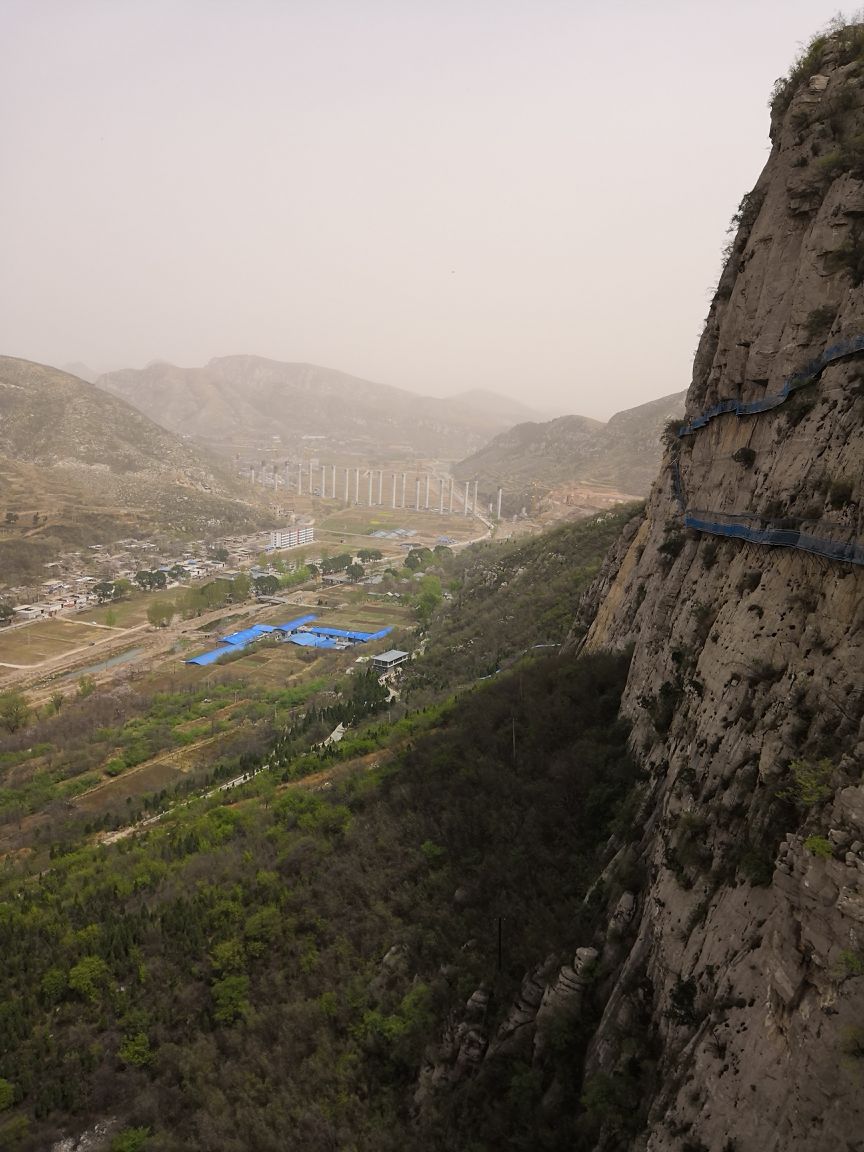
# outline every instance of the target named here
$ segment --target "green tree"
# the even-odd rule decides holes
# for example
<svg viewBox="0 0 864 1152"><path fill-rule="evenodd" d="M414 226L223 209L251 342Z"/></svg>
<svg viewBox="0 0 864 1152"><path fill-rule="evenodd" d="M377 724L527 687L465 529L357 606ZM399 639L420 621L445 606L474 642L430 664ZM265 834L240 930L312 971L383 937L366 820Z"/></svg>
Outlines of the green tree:
<svg viewBox="0 0 864 1152"><path fill-rule="evenodd" d="M115 627L117 620L117 612L112 608L106 612L105 618L105 622L108 627Z"/></svg>
<svg viewBox="0 0 864 1152"><path fill-rule="evenodd" d="M8 692L0 696L0 722L9 733L14 733L26 725L30 712L29 704L25 696L18 692Z"/></svg>
<svg viewBox="0 0 864 1152"><path fill-rule="evenodd" d="M280 584L278 577L271 575L263 575L255 578L254 583L255 593L259 595L269 596L274 594L278 591Z"/></svg>
<svg viewBox="0 0 864 1152"><path fill-rule="evenodd" d="M138 1067L145 1067L153 1062L153 1054L148 1037L145 1032L139 1031L125 1037L121 1043L118 1052L119 1058L126 1064Z"/></svg>
<svg viewBox="0 0 864 1152"><path fill-rule="evenodd" d="M421 581L419 594L416 605L417 615L421 622L426 623L443 600L440 581L435 575L425 575Z"/></svg>
<svg viewBox="0 0 864 1152"><path fill-rule="evenodd" d="M215 982L212 989L214 1004L214 1018L221 1023L229 1024L245 1014L249 1007L247 996L249 991L249 979L246 975L234 974Z"/></svg>
<svg viewBox="0 0 864 1152"><path fill-rule="evenodd" d="M789 788L779 793L782 798L791 800L801 806L806 808L825 801L833 795L831 780L834 764L826 758L815 764L804 760L794 760L788 765L793 778Z"/></svg>
<svg viewBox="0 0 864 1152"><path fill-rule="evenodd" d="M77 681L77 695L82 699L92 695L96 687L96 683L94 677L89 674L85 674Z"/></svg>
<svg viewBox="0 0 864 1152"><path fill-rule="evenodd" d="M139 586L142 591L148 590L153 587L153 573L148 570L139 570L135 575L135 581Z"/></svg>
<svg viewBox="0 0 864 1152"><path fill-rule="evenodd" d="M14 1102L15 1092L14 1085L5 1079L0 1078L0 1112L10 1108Z"/></svg>
<svg viewBox="0 0 864 1152"><path fill-rule="evenodd" d="M7 603L0 602L0 623L8 622L14 615L14 610L12 606Z"/></svg>
<svg viewBox="0 0 864 1152"><path fill-rule="evenodd" d="M149 623L155 627L166 627L171 621L177 610L177 606L173 602L167 601L158 601L149 605L147 611L147 618Z"/></svg>
<svg viewBox="0 0 864 1152"><path fill-rule="evenodd" d="M351 581L355 583L362 579L365 574L365 568L360 564L355 562L350 564L346 570L348 576Z"/></svg>
<svg viewBox="0 0 864 1152"><path fill-rule="evenodd" d="M96 596L99 603L104 603L112 599L114 595L115 585L113 581L104 580L97 583L93 586L93 592Z"/></svg>
<svg viewBox="0 0 864 1152"><path fill-rule="evenodd" d="M281 587L291 587L305 582L310 579L312 574L309 567L305 565L301 565L292 571L286 573L280 577L279 582Z"/></svg>
<svg viewBox="0 0 864 1152"><path fill-rule="evenodd" d="M132 588L132 581L124 577L119 577L114 582L114 589L112 599L118 600L128 595Z"/></svg>
<svg viewBox="0 0 864 1152"><path fill-rule="evenodd" d="M130 1127L122 1130L115 1135L110 1146L110 1152L143 1152L150 1131L149 1127Z"/></svg>
<svg viewBox="0 0 864 1152"><path fill-rule="evenodd" d="M89 955L84 957L70 970L68 980L69 987L83 998L90 1001L95 1001L108 980L108 970L107 965L101 957L94 955Z"/></svg>
<svg viewBox="0 0 864 1152"><path fill-rule="evenodd" d="M241 571L233 580L230 585L230 595L232 602L238 603L246 600L249 596L252 585L252 581L247 573Z"/></svg>

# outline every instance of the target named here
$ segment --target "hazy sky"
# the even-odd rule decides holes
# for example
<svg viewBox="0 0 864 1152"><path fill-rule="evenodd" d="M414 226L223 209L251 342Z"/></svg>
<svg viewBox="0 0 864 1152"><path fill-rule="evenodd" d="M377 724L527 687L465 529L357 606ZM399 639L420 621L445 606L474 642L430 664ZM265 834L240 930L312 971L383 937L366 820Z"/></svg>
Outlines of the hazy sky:
<svg viewBox="0 0 864 1152"><path fill-rule="evenodd" d="M688 386L693 353L717 275L727 221L768 157L768 93L804 42L836 12L836 0L269 0L0 0L0 352L60 365L80 360L100 370L164 359L190 366L233 352L312 362L415 390L443 395L473 387L495 388L538 406L606 418L611 412Z"/></svg>

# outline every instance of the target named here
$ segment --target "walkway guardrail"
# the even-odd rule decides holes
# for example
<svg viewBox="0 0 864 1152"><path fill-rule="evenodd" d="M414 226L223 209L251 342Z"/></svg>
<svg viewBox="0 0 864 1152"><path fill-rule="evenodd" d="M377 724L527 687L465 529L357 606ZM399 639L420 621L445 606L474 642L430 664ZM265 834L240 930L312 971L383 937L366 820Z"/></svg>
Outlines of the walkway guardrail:
<svg viewBox="0 0 864 1152"><path fill-rule="evenodd" d="M864 352L864 334L847 340L840 341L826 348L821 355L787 378L779 392L755 401L726 400L721 401L705 410L678 429L678 437L691 435L708 424L713 419L720 415L731 414L742 416L758 414L777 408L786 402L794 392L818 379L826 367L849 356Z"/></svg>
<svg viewBox="0 0 864 1152"><path fill-rule="evenodd" d="M672 485L674 497L682 513L684 526L703 532L739 539L758 544L793 548L834 560L860 565L864 564L864 544L842 526L824 521L806 521L790 517L771 519L755 514L740 514L686 510L686 501L679 462L676 457L672 462ZM827 366L849 356L864 352L864 334L851 339L837 342L825 349L821 355L787 378L779 392L755 401L724 400L710 407L679 428L677 434L679 438L693 434L719 415L730 414L742 416L759 414L781 406L799 389L817 380Z"/></svg>
<svg viewBox="0 0 864 1152"><path fill-rule="evenodd" d="M761 520L761 526L756 526L760 518L748 515L736 516L730 514L689 512L684 514L683 525L700 531L740 539L753 543L793 548L835 560L856 564L864 564L864 546L851 536L844 540L817 535L798 527L779 526L776 522Z"/></svg>

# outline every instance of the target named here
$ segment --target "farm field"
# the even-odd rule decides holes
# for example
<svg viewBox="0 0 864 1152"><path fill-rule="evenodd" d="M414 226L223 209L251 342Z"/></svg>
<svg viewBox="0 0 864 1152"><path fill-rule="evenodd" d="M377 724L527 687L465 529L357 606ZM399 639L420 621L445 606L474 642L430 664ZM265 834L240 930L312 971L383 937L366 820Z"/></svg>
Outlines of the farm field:
<svg viewBox="0 0 864 1152"><path fill-rule="evenodd" d="M135 630L130 639L140 639L140 630L147 626L147 612L151 605L162 600L176 600L184 589L166 589L100 605L92 605L74 615L33 621L29 623L0 631L0 664L34 668L45 661L56 659L91 645L95 647L122 638L124 633Z"/></svg>
<svg viewBox="0 0 864 1152"><path fill-rule="evenodd" d="M478 533L478 523L474 518L453 514L400 509L357 507L336 512L321 519L316 535L321 540L324 536L343 535L367 537L374 531L393 531L400 528L416 531L417 537L406 538L406 542L434 541L440 536L450 536L458 540L474 538ZM371 547L391 547L399 542L394 540L377 540L373 537L367 544Z"/></svg>
<svg viewBox="0 0 864 1152"><path fill-rule="evenodd" d="M147 623L147 611L154 604L164 601L174 602L185 595L189 586L185 586L151 591L141 594L137 591L129 598L87 608L81 615L90 621L103 624L112 619L116 627L128 628Z"/></svg>
<svg viewBox="0 0 864 1152"><path fill-rule="evenodd" d="M6 630L0 634L0 663L29 667L37 665L43 661L68 654L73 651L103 642L108 638L122 634L123 629L95 625L86 620L75 618L37 620L24 626Z"/></svg>
<svg viewBox="0 0 864 1152"><path fill-rule="evenodd" d="M259 755L277 732L294 723L306 699L319 702L314 707L330 707L360 655L371 655L390 646L388 639L339 651L301 648L287 643L254 645L226 663L203 667L187 665L184 658L210 648L218 635L255 622L278 623L301 613L292 605L250 605L248 612L216 611L202 629L183 634L169 630L109 628L79 621L55 620L38 622L2 637L12 655L29 646L32 660L80 648L88 667L52 674L43 696L28 693L32 714L40 728L27 747L8 733L0 750L0 856L25 850L44 851L63 828L95 831L125 825L133 814L154 810L157 799L225 777L245 755ZM323 625L373 631L392 625L397 631L414 625L413 609L394 600L370 601L362 587L333 590L309 608ZM124 637L136 643L132 659L113 658L100 671L97 684L82 676L113 648L91 647L90 636L107 636L122 647ZM29 630L33 640L20 639Z"/></svg>

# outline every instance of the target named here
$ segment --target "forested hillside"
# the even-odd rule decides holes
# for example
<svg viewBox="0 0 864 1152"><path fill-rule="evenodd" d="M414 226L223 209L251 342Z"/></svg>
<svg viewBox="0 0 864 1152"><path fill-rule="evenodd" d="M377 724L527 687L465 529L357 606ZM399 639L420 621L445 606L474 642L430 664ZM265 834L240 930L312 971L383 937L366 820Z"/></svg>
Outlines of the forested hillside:
<svg viewBox="0 0 864 1152"><path fill-rule="evenodd" d="M101 1147L273 1152L287 1148L380 1150L540 1148L589 1148L591 1117L578 1121L578 1099L559 1101L537 1128L536 1107L561 1070L579 1065L586 1035L566 1026L534 1069L502 1051L477 1083L456 1062L416 1112L414 1098L423 1070L448 1059L445 1036L472 997L487 1000L482 1023L493 1035L537 956L566 957L598 927L583 899L598 873L598 855L634 777L618 709L628 658L599 656L584 660L553 657L488 684L435 714L416 717L403 750L377 771L361 768L324 794L303 789L266 772L229 801L217 796L180 810L146 835L110 848L85 847L56 858L41 875L5 874L0 889L0 1145L33 1152L97 1122L108 1126Z"/></svg>
<svg viewBox="0 0 864 1152"><path fill-rule="evenodd" d="M226 666L198 685L86 685L71 698L30 707L19 693L2 699L20 706L0 745L0 812L9 848L0 893L0 1147L35 1152L89 1132L95 1152L276 1149L448 1150L469 1137L482 1149L589 1147L597 1117L574 1097L550 1105L538 1136L535 1109L581 1063L587 1032L579 1021L563 1016L552 1046L537 1056L509 1043L481 1065L471 1056L471 1036L491 1039L510 1017L526 972L543 959L552 973L607 927L586 900L635 778L618 709L629 657L557 657L580 595L600 566L609 545L641 510L636 505L527 540L418 553L417 588L449 586L451 598L417 610L422 642L399 682L401 699L390 701L373 673L327 674L323 663L294 687L264 690ZM100 820L70 811L68 798L107 774L122 775L195 737L222 732L228 703L233 727L211 757L172 790L116 801ZM341 745L320 743L340 720L352 726ZM264 768L228 792L214 791L220 780ZM593 896L631 880L620 872Z"/></svg>
<svg viewBox="0 0 864 1152"><path fill-rule="evenodd" d="M563 643L571 629L582 593L597 573L606 554L626 524L640 516L643 506L634 502L588 520L573 522L531 538L477 546L453 557L446 567L451 580L452 601L443 607L429 631L423 659L411 665L407 685L411 701L433 700L443 691L493 674L527 652Z"/></svg>

